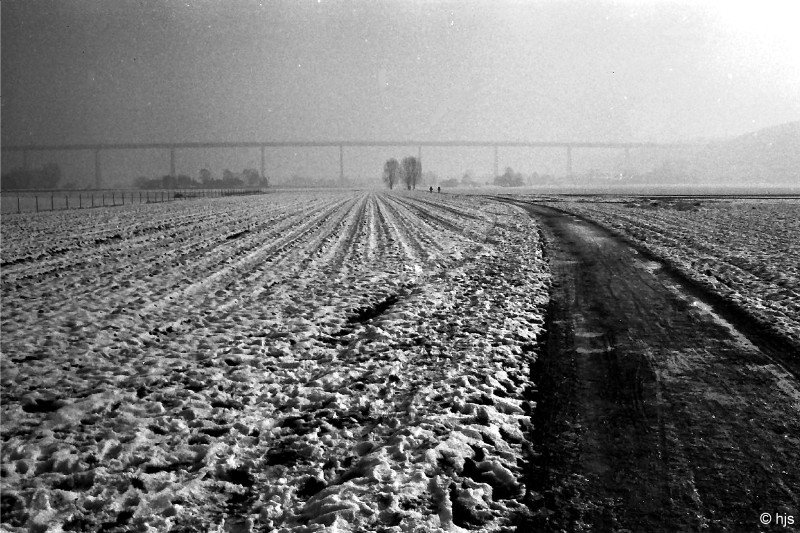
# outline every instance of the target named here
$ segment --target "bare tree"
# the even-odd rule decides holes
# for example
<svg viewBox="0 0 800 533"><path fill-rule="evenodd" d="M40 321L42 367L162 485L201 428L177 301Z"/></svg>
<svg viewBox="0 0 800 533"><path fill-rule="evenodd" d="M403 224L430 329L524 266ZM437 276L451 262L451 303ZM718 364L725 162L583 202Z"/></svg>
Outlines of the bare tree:
<svg viewBox="0 0 800 533"><path fill-rule="evenodd" d="M396 159L392 158L392 159L387 160L384 166L383 181L392 189L395 184L399 181L401 176L402 170L399 163Z"/></svg>
<svg viewBox="0 0 800 533"><path fill-rule="evenodd" d="M415 189L417 184L421 179L421 165L419 160L415 157L410 156L403 159L402 164L405 182L408 189Z"/></svg>
<svg viewBox="0 0 800 533"><path fill-rule="evenodd" d="M200 182L205 186L210 185L214 179L212 174L210 170L202 168L199 173Z"/></svg>

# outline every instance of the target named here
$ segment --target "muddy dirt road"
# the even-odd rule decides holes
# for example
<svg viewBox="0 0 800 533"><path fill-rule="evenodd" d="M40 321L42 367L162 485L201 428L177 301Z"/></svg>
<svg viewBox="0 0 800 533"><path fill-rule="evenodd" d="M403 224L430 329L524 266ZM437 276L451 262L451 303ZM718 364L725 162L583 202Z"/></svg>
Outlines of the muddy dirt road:
<svg viewBox="0 0 800 533"><path fill-rule="evenodd" d="M719 531L793 530L800 521L800 382L738 330L682 282L600 228L548 207L525 204L525 209L540 222L548 244L554 284L547 349L535 371L540 390L536 424L542 454L538 470L532 474L536 488L544 497L538 502L539 530ZM770 525L762 525L760 514L769 513ZM795 525L782 526L791 515Z"/></svg>

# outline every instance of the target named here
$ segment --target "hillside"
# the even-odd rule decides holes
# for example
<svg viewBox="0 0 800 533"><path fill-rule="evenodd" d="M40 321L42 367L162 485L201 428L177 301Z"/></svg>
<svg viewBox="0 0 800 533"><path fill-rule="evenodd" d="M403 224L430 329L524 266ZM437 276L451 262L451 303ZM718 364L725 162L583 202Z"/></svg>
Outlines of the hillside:
<svg viewBox="0 0 800 533"><path fill-rule="evenodd" d="M797 185L800 181L800 121L763 129L728 140L713 142L696 156L692 165L693 174L701 181L732 185Z"/></svg>

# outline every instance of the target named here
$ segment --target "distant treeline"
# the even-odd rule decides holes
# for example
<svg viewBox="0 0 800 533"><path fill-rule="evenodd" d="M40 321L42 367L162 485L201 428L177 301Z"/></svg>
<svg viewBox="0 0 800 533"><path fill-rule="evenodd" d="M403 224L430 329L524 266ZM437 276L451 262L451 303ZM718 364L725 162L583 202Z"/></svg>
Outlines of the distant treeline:
<svg viewBox="0 0 800 533"><path fill-rule="evenodd" d="M209 170L201 169L198 180L186 175L171 176L167 175L155 178L139 177L135 178L133 184L135 188L144 189L181 189L204 188L239 188L250 187L257 188L269 186L269 178L262 176L256 169L246 169L240 173L235 173L225 168L221 178L215 178Z"/></svg>
<svg viewBox="0 0 800 533"><path fill-rule="evenodd" d="M5 174L0 177L0 185L3 190L46 189L53 189L57 188L61 179L61 171L58 165L54 163L49 163L40 168L32 169L15 169Z"/></svg>
<svg viewBox="0 0 800 533"><path fill-rule="evenodd" d="M509 187L520 187L525 186L527 181L539 179L539 175L535 173L528 179L521 172L516 172L510 167L506 167L504 174L496 177L491 181L482 182L470 172L466 172L460 179L456 178L450 178L440 182L440 185L446 187L479 187L484 183L488 185L491 184L498 186ZM549 176L542 176L549 179Z"/></svg>

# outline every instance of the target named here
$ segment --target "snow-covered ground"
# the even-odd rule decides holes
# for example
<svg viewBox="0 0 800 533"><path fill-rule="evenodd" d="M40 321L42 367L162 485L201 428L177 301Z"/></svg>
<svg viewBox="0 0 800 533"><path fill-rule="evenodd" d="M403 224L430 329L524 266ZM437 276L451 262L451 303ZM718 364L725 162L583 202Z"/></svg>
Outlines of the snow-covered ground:
<svg viewBox="0 0 800 533"><path fill-rule="evenodd" d="M551 203L555 207L588 217L624 235L666 261L697 282L733 303L756 319L766 328L788 338L800 351L800 201L775 199L770 200L744 199L733 200L711 199L632 199L610 201L562 201Z"/></svg>
<svg viewBox="0 0 800 533"><path fill-rule="evenodd" d="M526 400L537 337L542 330L549 280L535 224L517 208L478 197L353 191L289 193L2 217L2 525L8 531L318 531L499 531L526 512L524 470L530 455L528 431L532 406Z"/></svg>

